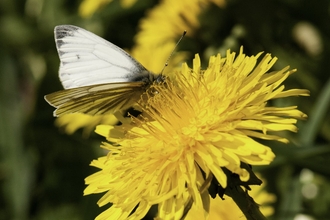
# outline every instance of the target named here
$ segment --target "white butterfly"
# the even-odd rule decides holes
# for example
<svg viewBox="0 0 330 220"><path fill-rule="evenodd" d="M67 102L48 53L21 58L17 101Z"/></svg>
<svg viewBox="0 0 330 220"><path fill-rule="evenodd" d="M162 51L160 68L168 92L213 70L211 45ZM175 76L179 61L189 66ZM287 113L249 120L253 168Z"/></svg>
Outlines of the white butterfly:
<svg viewBox="0 0 330 220"><path fill-rule="evenodd" d="M45 96L45 100L51 105L57 108L54 112L54 116L59 116L68 113L80 112L93 115L98 114L109 114L121 110L125 110L131 107L154 81L164 81L162 74L157 75L149 71L122 49L100 37L88 31L78 27L70 25L55 26L55 40L60 60L59 77L65 89Z"/></svg>

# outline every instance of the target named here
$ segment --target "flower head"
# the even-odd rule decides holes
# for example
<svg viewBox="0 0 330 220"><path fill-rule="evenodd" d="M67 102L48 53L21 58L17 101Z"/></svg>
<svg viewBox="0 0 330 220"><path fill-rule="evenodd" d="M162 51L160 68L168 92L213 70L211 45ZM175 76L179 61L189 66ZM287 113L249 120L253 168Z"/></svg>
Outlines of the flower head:
<svg viewBox="0 0 330 220"><path fill-rule="evenodd" d="M161 1L161 2L151 10L150 10L145 18L141 19L139 26L141 30L136 36L136 44L145 46L149 45L154 46L160 45L168 41L176 41L177 37L181 35L184 29L186 30L188 35L192 36L193 34L200 25L200 21L198 20L198 16L209 6L213 4L219 7L223 7L225 4L225 0L184 0L180 1L172 0Z"/></svg>
<svg viewBox="0 0 330 220"><path fill-rule="evenodd" d="M281 70L267 73L277 59L267 53L257 66L257 60L261 54L249 57L244 55L242 49L235 59L235 53L227 52L227 57L222 59L220 55L211 57L207 69L202 71L199 56L195 57L192 70L186 64L172 77L167 78L164 83L155 82L141 99L139 106L143 114L138 117L120 118L122 126L98 126L96 132L106 137L110 143L104 143L103 147L110 151L108 155L92 162L100 171L86 178L86 182L89 186L85 190L85 194L107 192L98 203L101 206L109 203L113 204L109 209L101 214L98 219L112 218L123 219L138 219L143 217L148 211L152 205L158 204L158 216L162 219L180 219L185 212L185 208L191 200L197 208L206 207L205 188L208 184L208 177L212 175L224 189L227 185L227 177L223 170L225 168L239 175L241 181L249 181L249 172L240 166L242 162L252 165L267 165L273 160L275 156L269 147L257 142L253 138L257 138L287 142L287 140L268 132L285 130L296 131L295 123L297 118L301 119L307 116L294 107L279 108L266 106L269 100L284 97L298 95L308 95L307 91L296 89L285 91L281 84L294 70L288 71L288 67Z"/></svg>

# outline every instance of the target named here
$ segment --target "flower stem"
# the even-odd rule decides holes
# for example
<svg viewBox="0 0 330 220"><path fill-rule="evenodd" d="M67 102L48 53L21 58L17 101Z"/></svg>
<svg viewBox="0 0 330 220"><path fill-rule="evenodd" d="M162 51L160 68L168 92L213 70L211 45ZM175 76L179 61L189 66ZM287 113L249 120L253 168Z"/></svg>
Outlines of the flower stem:
<svg viewBox="0 0 330 220"><path fill-rule="evenodd" d="M244 191L241 187L237 187L231 188L227 187L229 188L226 188L226 194L231 197L238 206L245 216L247 220L266 220L265 216L261 213L259 209L259 205L253 200L253 198L248 195L247 191Z"/></svg>

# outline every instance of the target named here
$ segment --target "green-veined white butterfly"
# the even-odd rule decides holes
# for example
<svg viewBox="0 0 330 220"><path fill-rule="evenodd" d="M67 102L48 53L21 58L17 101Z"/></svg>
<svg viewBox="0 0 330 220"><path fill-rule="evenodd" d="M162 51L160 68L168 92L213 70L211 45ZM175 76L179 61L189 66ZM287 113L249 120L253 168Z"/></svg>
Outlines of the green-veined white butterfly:
<svg viewBox="0 0 330 220"><path fill-rule="evenodd" d="M162 74L155 74L149 71L122 49L100 37L84 29L71 25L55 26L54 32L56 45L60 60L59 78L65 90L63 90L46 95L45 100L51 105L57 108L54 112L54 116L59 116L63 114L77 112L94 115L97 114L110 114L120 110L125 110L131 107L154 81L164 81Z"/></svg>

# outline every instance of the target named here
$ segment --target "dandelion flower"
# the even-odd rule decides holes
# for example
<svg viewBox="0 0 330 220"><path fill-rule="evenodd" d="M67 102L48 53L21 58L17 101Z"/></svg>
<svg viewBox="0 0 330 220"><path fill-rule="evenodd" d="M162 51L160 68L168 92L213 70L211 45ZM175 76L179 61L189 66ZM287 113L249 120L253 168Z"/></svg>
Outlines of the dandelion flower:
<svg viewBox="0 0 330 220"><path fill-rule="evenodd" d="M141 19L139 26L141 30L139 32L136 37L136 44L141 45L147 46L148 45L156 46L165 42L170 41L175 41L176 38L182 34L183 30L186 30L188 35L192 36L195 31L200 25L198 17L211 3L215 4L220 7L225 5L225 0L183 0L181 1L171 0L162 1L149 12L145 18Z"/></svg>
<svg viewBox="0 0 330 220"><path fill-rule="evenodd" d="M101 170L86 178L87 187L83 194L105 193L97 205L102 206L111 203L111 207L99 215L96 219L140 219L144 217L152 205L158 205L158 219L179 219L186 213L185 209L191 200L197 209L208 207L209 197L205 195L205 189L209 184L209 177L213 176L223 188L227 187L227 177L223 169L228 170L238 175L241 181L248 181L250 177L249 172L241 167L241 163L253 165L267 165L276 157L270 148L258 142L254 138L287 142L287 139L277 136L271 133L285 130L296 131L295 120L307 117L294 106L281 108L266 106L269 100L291 96L308 95L308 91L299 89L285 90L282 82L295 71L287 67L279 71L268 72L277 60L267 53L257 65L257 59L262 55L250 56L245 56L241 50L235 59L235 53L228 51L225 59L219 55L210 57L209 65L205 70L201 70L201 64L198 54L194 60L192 69L183 63L181 70L168 79L163 83L155 83L140 100L139 105L143 113L140 117L118 118L121 122L122 126L99 125L95 131L108 139L109 143L104 143L102 147L109 151L108 155L90 163Z"/></svg>
<svg viewBox="0 0 330 220"><path fill-rule="evenodd" d="M89 17L93 15L98 9L104 5L108 4L109 3L113 1L111 0L85 0L80 4L79 9L79 14L83 17Z"/></svg>
<svg viewBox="0 0 330 220"><path fill-rule="evenodd" d="M94 130L97 125L104 124L110 124L114 125L118 123L117 119L114 115L110 114L104 115L93 115L95 116L79 113L74 113L70 114L66 114L56 119L55 124L59 127L61 127L66 133L70 135L77 131L78 129L83 128L83 136L87 136Z"/></svg>
<svg viewBox="0 0 330 220"><path fill-rule="evenodd" d="M140 30L135 37L135 46L132 51L132 55L150 70L156 72L156 73L160 71L164 65L168 56L172 51L177 41L178 37L182 35L183 31L187 30L187 36L193 36L195 32L200 26L200 22L197 17L212 4L222 8L225 4L225 0L184 0L180 1L172 0L164 0L155 6L145 17L140 20L139 25ZM166 71L170 70L183 62L187 56L187 53L181 52L177 52L172 55L170 65L166 70ZM154 59L149 59L152 57L157 57L160 62L155 61Z"/></svg>

